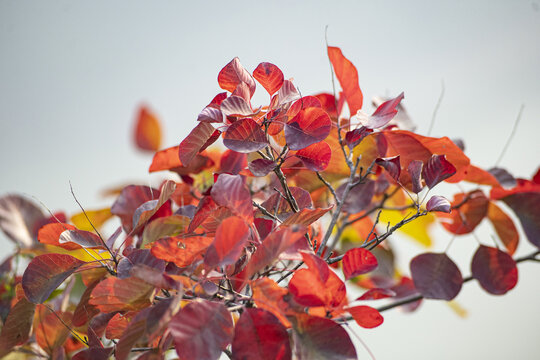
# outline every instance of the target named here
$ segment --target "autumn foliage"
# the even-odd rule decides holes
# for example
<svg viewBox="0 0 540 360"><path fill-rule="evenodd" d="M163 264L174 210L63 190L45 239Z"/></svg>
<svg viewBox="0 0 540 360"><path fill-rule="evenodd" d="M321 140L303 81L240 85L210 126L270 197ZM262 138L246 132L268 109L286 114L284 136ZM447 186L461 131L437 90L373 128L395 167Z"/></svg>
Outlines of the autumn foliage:
<svg viewBox="0 0 540 360"><path fill-rule="evenodd" d="M327 47L333 73L342 90L303 97L277 66L263 61L250 73L236 57L218 73L219 92L201 111L191 132L174 147L161 149L161 124L148 108L140 108L133 138L139 149L154 153L149 172L163 172L165 180L156 188L133 184L119 190L110 208L83 211L68 218L64 213L48 214L27 198L13 194L0 198L0 227L17 246L17 252L2 262L0 290L0 357L15 351L29 357L42 356L57 359L163 359L174 350L180 359L218 359L223 353L234 359L356 359L358 353L344 325L351 321L368 330L383 324L383 311L397 307L413 312L424 299L453 300L466 282L474 280L489 294L503 295L518 283L518 262L535 259L540 250L524 258L513 258L519 241L518 225L532 244L540 249L540 173L529 179L517 179L501 168L485 170L473 165L460 146L448 138L427 137L414 132L403 106L404 93L376 103L373 113L367 113L355 66L335 47ZM448 239L470 233L482 222L490 222L498 238L484 243L471 256L471 269L460 269L447 253L424 252L410 260L410 269L396 269L390 239L398 231L429 247L429 228L439 225L449 233ZM451 200L439 195L437 187L441 182L477 184L472 191L456 193ZM251 103L259 84L268 95L269 102L261 106ZM24 258L28 266L20 273L14 264ZM103 228L114 221L119 222L115 232Z"/></svg>

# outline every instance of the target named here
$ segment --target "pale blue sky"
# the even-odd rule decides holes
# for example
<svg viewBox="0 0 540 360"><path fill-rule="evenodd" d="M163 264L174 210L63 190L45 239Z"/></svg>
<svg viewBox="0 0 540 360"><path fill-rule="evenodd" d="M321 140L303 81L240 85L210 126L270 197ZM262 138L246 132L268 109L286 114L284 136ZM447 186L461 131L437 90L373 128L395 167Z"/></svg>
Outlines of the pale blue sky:
<svg viewBox="0 0 540 360"><path fill-rule="evenodd" d="M77 210L68 188L70 180L80 200L88 209L110 204L112 200L98 197L103 188L132 181L155 184L163 175L148 176L147 170L151 157L138 153L130 142L136 105L146 101L160 117L166 130L165 146L177 145L194 125L198 113L219 90L216 79L220 69L235 56L251 71L263 60L277 64L304 94L332 90L324 41L324 29L327 24L330 44L341 47L344 53L358 68L361 87L367 100L376 95L405 93L404 105L425 135L444 79L446 90L432 135L464 138L471 161L486 168L494 164L522 103L526 104L517 134L501 164L521 177L529 177L540 163L538 140L540 105L540 15L538 2L532 1L229 1L48 1L0 0L0 193L23 192L35 196L53 210L64 210L70 214ZM443 303L428 302L415 314L406 317L395 311L386 313L386 323L378 329L358 332L379 359L531 358L540 351L536 336L540 315L537 306L540 299L537 264L523 264L518 288L506 297L493 297L479 291L477 284L467 284L457 300L471 312L468 320L457 319ZM473 238L465 238L453 245L450 255L463 260L463 274L469 274L467 262L476 245ZM262 103L268 101L262 91L255 98ZM412 255L420 249L407 247L407 255ZM443 251L445 239L434 249ZM365 353L359 345L358 351L363 357ZM531 249L524 245L519 252Z"/></svg>

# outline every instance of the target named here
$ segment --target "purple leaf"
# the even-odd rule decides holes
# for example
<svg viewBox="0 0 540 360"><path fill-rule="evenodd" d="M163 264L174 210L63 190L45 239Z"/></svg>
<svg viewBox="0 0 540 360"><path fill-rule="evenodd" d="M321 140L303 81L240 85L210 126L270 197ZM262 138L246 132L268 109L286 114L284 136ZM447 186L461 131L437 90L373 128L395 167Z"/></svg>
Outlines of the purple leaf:
<svg viewBox="0 0 540 360"><path fill-rule="evenodd" d="M423 162L420 160L414 160L409 163L407 170L411 178L412 188L413 192L417 194L422 191L423 188L422 181L421 177L423 168Z"/></svg>
<svg viewBox="0 0 540 360"><path fill-rule="evenodd" d="M444 180L450 177L456 173L456 168L446 159L445 155L436 155L434 154L428 161L422 171L423 176L427 186L431 189L439 183Z"/></svg>
<svg viewBox="0 0 540 360"><path fill-rule="evenodd" d="M246 118L238 120L231 125L225 133L223 142L226 147L234 151L242 153L248 153L257 151L262 149L268 145L268 143L264 132L261 128L259 124L250 118Z"/></svg>
<svg viewBox="0 0 540 360"><path fill-rule="evenodd" d="M373 130L371 129L366 128L365 126L360 126L362 127L347 132L345 136L345 141L347 145L350 149L352 149L358 145L366 136L373 132Z"/></svg>
<svg viewBox="0 0 540 360"><path fill-rule="evenodd" d="M451 300L457 296L461 289L463 281L461 273L455 263L444 253L425 253L419 255L412 259L410 264L411 274L416 288L425 298L447 300Z"/></svg>
<svg viewBox="0 0 540 360"><path fill-rule="evenodd" d="M401 173L400 156L398 155L393 157L387 158L378 158L376 159L376 163L384 168L394 180L399 181L400 173Z"/></svg>
<svg viewBox="0 0 540 360"><path fill-rule="evenodd" d="M387 101L381 104L376 110L369 118L366 124L363 125L367 128L374 129L381 128L388 124L394 117L398 113L396 108L404 97L404 93L403 92L395 98Z"/></svg>
<svg viewBox="0 0 540 360"><path fill-rule="evenodd" d="M274 161L266 159L257 159L251 162L250 162L248 166L250 171L256 176L266 176L269 172L273 171L276 166L276 164Z"/></svg>
<svg viewBox="0 0 540 360"><path fill-rule="evenodd" d="M449 213L451 212L451 203L445 198L441 196L435 195L430 198L431 199L427 202L426 207L427 211L435 211Z"/></svg>
<svg viewBox="0 0 540 360"><path fill-rule="evenodd" d="M206 106L208 107L204 108L198 116L197 121L204 122L219 123L223 123L225 117L221 110L211 106Z"/></svg>

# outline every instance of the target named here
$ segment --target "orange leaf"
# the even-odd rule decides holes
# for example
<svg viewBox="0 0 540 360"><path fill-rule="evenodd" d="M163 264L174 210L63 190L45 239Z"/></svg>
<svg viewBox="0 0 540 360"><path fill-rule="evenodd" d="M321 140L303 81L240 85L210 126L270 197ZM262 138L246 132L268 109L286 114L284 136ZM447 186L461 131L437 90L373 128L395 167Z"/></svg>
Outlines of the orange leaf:
<svg viewBox="0 0 540 360"><path fill-rule="evenodd" d="M36 309L37 310L34 319L34 330L36 338L36 341L41 348L45 350L48 354L52 354L54 350L62 346L66 340L70 332L64 323L70 325L73 314L69 312L56 312L56 314L43 305L38 305Z"/></svg>
<svg viewBox="0 0 540 360"><path fill-rule="evenodd" d="M358 73L355 67L342 53L339 47L332 47L328 46L328 55L334 69L337 78L342 88L350 110L350 114L354 115L362 108L363 102L363 95L359 86Z"/></svg>
<svg viewBox="0 0 540 360"><path fill-rule="evenodd" d="M169 237L160 239L153 243L151 251L156 258L164 260L168 262L173 262L180 268L191 265L195 261L202 259L202 254L212 242L214 238L206 237L192 237L184 238L180 237Z"/></svg>
<svg viewBox="0 0 540 360"><path fill-rule="evenodd" d="M295 224L303 225L308 226L317 220L324 215L334 207L332 205L331 207L325 208L308 209L308 208L303 209L298 212L293 214L286 219L280 226L289 226Z"/></svg>
<svg viewBox="0 0 540 360"><path fill-rule="evenodd" d="M488 207L487 216L490 221L494 227L496 232L500 239L503 243L507 250L510 255L513 255L517 247L519 240L519 235L515 225L511 218L499 207L495 203L490 201Z"/></svg>
<svg viewBox="0 0 540 360"><path fill-rule="evenodd" d="M147 107L141 106L137 117L135 131L135 142L138 148L145 151L155 152L160 149L162 136L161 131L161 127L158 119Z"/></svg>
<svg viewBox="0 0 540 360"><path fill-rule="evenodd" d="M456 194L452 203L452 212L448 214L448 213L437 212L436 214L441 220L442 225L451 233L459 235L466 234L472 232L487 214L489 202L488 198L487 198L480 189L467 194L463 193Z"/></svg>
<svg viewBox="0 0 540 360"><path fill-rule="evenodd" d="M248 227L242 218L238 217L229 217L220 224L216 231L215 239L208 249L204 259L205 265L211 268L218 266L223 266L235 263L241 254L247 241L250 232Z"/></svg>
<svg viewBox="0 0 540 360"><path fill-rule="evenodd" d="M92 292L89 304L93 305L103 312L108 313L118 311L130 311L139 310L150 305L154 296L155 288L137 278L132 277L121 279L114 277L109 277L98 284Z"/></svg>

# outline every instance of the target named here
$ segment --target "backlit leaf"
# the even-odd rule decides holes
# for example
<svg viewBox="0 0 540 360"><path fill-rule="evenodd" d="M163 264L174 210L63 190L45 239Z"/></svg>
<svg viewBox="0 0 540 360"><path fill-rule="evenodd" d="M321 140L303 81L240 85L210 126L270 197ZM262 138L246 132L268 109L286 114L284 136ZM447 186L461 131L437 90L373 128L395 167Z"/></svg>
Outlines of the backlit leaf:
<svg viewBox="0 0 540 360"><path fill-rule="evenodd" d="M472 276L477 279L484 290L493 295L502 295L514 288L518 280L518 270L515 262L510 255L498 249L481 245L474 254L471 265Z"/></svg>
<svg viewBox="0 0 540 360"><path fill-rule="evenodd" d="M356 306L345 309L351 314L353 318L357 323L359 325L364 328L373 328L378 326L382 324L384 320L381 314L375 309L371 307L362 305L360 306Z"/></svg>
<svg viewBox="0 0 540 360"><path fill-rule="evenodd" d="M430 200L426 203L426 207L427 211L436 211L440 212L449 213L451 212L451 205L449 201L445 198L441 196L437 195L435 195L430 198Z"/></svg>
<svg viewBox="0 0 540 360"><path fill-rule="evenodd" d="M122 189L120 194L112 206L111 209L112 214L120 217L124 229L126 233L130 233L133 228L133 216L135 212L140 206L148 201L156 199L160 196L160 191L156 189L147 186L129 185Z"/></svg>
<svg viewBox="0 0 540 360"><path fill-rule="evenodd" d="M154 287L136 278L132 277L121 279L114 277L109 277L98 284L91 293L89 304L93 305L101 311L107 313L118 311L133 311L142 309L150 305L154 294Z"/></svg>
<svg viewBox="0 0 540 360"><path fill-rule="evenodd" d="M162 186L157 200L151 200L144 203L136 209L133 215L133 231L136 231L142 227L160 210L164 207L163 212L168 208L169 210L167 215L170 215L170 202L169 200L176 188L176 183L171 180L167 180Z"/></svg>
<svg viewBox="0 0 540 360"><path fill-rule="evenodd" d="M218 123L223 123L225 118L225 117L221 110L217 108L210 106L205 107L198 116L197 121L203 122Z"/></svg>
<svg viewBox="0 0 540 360"><path fill-rule="evenodd" d="M216 231L215 239L208 249L204 259L205 264L210 268L232 264L238 259L248 239L250 231L244 220L238 217L229 217L220 224Z"/></svg>
<svg viewBox="0 0 540 360"><path fill-rule="evenodd" d="M274 193L263 202L261 206L280 219L284 219L294 212L287 200L283 199L280 193ZM291 186L289 189L292 195L295 199L298 206L300 210L306 208L312 208L313 204L309 192L300 187Z"/></svg>
<svg viewBox="0 0 540 360"><path fill-rule="evenodd" d="M256 68L253 73L254 78L265 88L269 95L273 95L275 93L280 89L284 81L284 76L282 72L276 65L266 62L262 62Z"/></svg>
<svg viewBox="0 0 540 360"><path fill-rule="evenodd" d="M68 250L80 249L82 247L80 245L73 243L66 243L62 244L59 242L60 236L64 231L69 230L77 230L73 225L61 223L50 223L40 228L38 235L38 241L43 244L46 244L58 246Z"/></svg>
<svg viewBox="0 0 540 360"><path fill-rule="evenodd" d="M213 241L213 238L207 237L190 237L184 238L180 237L168 237L160 239L153 243L151 251L154 256L168 262L173 262L180 268L188 266L194 262L202 259L202 255Z"/></svg>
<svg viewBox="0 0 540 360"><path fill-rule="evenodd" d="M219 86L223 89L228 91L232 93L236 88L242 82L247 84L250 90L251 96L255 91L256 86L255 81L249 72L242 66L238 57L235 57L232 61L227 64L220 72L218 75L218 80Z"/></svg>
<svg viewBox="0 0 540 360"><path fill-rule="evenodd" d="M303 209L298 212L293 214L286 219L282 224L282 226L288 226L296 224L305 226L309 226L332 209L333 205L332 207L324 208L309 209L307 208Z"/></svg>
<svg viewBox="0 0 540 360"><path fill-rule="evenodd" d="M368 135L374 131L363 126L360 127L355 129L347 132L345 135L345 141L350 150L354 148Z"/></svg>
<svg viewBox="0 0 540 360"><path fill-rule="evenodd" d="M299 111L305 108L308 108L313 107L322 108L322 106L319 99L313 96L304 96L294 102L290 107L287 112L287 117L291 118L297 115Z"/></svg>
<svg viewBox="0 0 540 360"><path fill-rule="evenodd" d="M256 113L258 111L253 111L249 103L243 98L235 95L231 95L221 103L220 110L227 116L250 116Z"/></svg>
<svg viewBox="0 0 540 360"><path fill-rule="evenodd" d="M370 272L375 269L378 265L377 260L373 254L369 250L362 248L354 248L347 251L344 256L342 260L343 269L346 280L356 276Z"/></svg>
<svg viewBox="0 0 540 360"><path fill-rule="evenodd" d="M449 301L456 297L460 291L463 283L463 279L461 273L455 263L444 253L425 253L417 256L411 260L410 264L411 274L416 288L425 298L446 300Z"/></svg>
<svg viewBox="0 0 540 360"><path fill-rule="evenodd" d="M62 346L70 333L69 329L67 328L65 324L70 325L73 313L57 311L56 314L52 312L46 307L42 305L38 305L35 318L34 329L37 344L49 354L52 354L54 351Z"/></svg>
<svg viewBox="0 0 540 360"><path fill-rule="evenodd" d="M250 118L246 118L238 120L231 125L225 133L223 142L226 147L237 152L246 153L254 152L262 149L268 145L268 143L265 135L259 124Z"/></svg>
<svg viewBox="0 0 540 360"><path fill-rule="evenodd" d="M36 305L28 301L26 298L22 297L10 310L1 330L0 339L0 357L2 357L10 352L15 346L23 344L28 340L30 333Z"/></svg>
<svg viewBox="0 0 540 360"><path fill-rule="evenodd" d="M342 53L339 47L332 47L328 46L328 55L334 69L334 71L344 93L351 115L355 115L362 107L363 103L363 95L359 86L358 73L355 67Z"/></svg>
<svg viewBox="0 0 540 360"><path fill-rule="evenodd" d="M329 135L331 128L331 120L327 113L323 109L313 107L300 110L297 115L287 122L285 126L285 137L287 144L291 150L300 150L312 144L322 141Z"/></svg>
<svg viewBox="0 0 540 360"><path fill-rule="evenodd" d="M463 180L466 181L482 185L499 186L501 185L498 180L495 176L489 172L471 164L468 168L466 175Z"/></svg>
<svg viewBox="0 0 540 360"><path fill-rule="evenodd" d="M182 166L179 156L179 146L174 146L158 151L155 153L151 164L149 168L149 172L153 172L165 170L169 170L174 168Z"/></svg>
<svg viewBox="0 0 540 360"><path fill-rule="evenodd" d="M412 191L417 194L422 191L423 187L421 175L422 175L423 166L423 162L420 160L414 160L409 163L407 170L410 176L412 187Z"/></svg>
<svg viewBox="0 0 540 360"><path fill-rule="evenodd" d="M236 324L234 338L232 344L232 349L233 359L258 360L282 360L291 359L291 351L289 343L289 337L285 328L277 318L271 313L263 309L251 308L246 308L243 312Z"/></svg>
<svg viewBox="0 0 540 360"><path fill-rule="evenodd" d="M396 108L404 97L404 93L403 92L395 98L390 100L386 101L379 106L373 114L369 117L367 122L362 124L367 128L372 129L382 128L387 125L394 117L398 111Z"/></svg>
<svg viewBox="0 0 540 360"><path fill-rule="evenodd" d="M300 95L291 80L284 80L282 87L279 90L277 95L278 97L278 104L281 105L289 103L294 101L300 98Z"/></svg>
<svg viewBox="0 0 540 360"><path fill-rule="evenodd" d="M304 148L297 151L295 155L296 156L301 159L305 166L309 169L313 171L322 171L327 168L332 156L332 152L329 146L326 142L322 141Z"/></svg>
<svg viewBox="0 0 540 360"><path fill-rule="evenodd" d="M211 195L213 199L217 204L228 208L235 214L245 219L250 223L253 218L253 207L250 193L242 177L238 175L220 174L211 191Z"/></svg>
<svg viewBox="0 0 540 360"><path fill-rule="evenodd" d="M89 231L93 231L92 225L99 229L101 228L103 224L113 216L109 208L103 208L105 209L93 210L87 210L83 212L73 215L70 220L74 224L77 229L82 230ZM88 221L87 216L90 220L90 222Z"/></svg>
<svg viewBox="0 0 540 360"><path fill-rule="evenodd" d="M347 332L337 323L329 319L307 315L296 316L293 322L294 329L293 336L295 348L294 351L295 355L298 360L324 360L328 359L341 360L348 360L357 359L357 354L354 346Z"/></svg>
<svg viewBox="0 0 540 360"><path fill-rule="evenodd" d="M490 202L488 208L487 217L492 224L497 234L507 250L510 255L513 255L516 249L519 242L519 235L515 225L512 219L499 207L493 202Z"/></svg>
<svg viewBox="0 0 540 360"><path fill-rule="evenodd" d="M422 174L427 186L431 189L436 185L442 181L450 177L456 173L456 168L447 160L445 155L433 155L426 164L423 168Z"/></svg>
<svg viewBox="0 0 540 360"><path fill-rule="evenodd" d="M177 215L171 215L173 216L164 217L156 219L149 223L144 229L142 238L143 238L142 244L143 246L149 243L151 243L161 238L171 236L175 236L185 232L190 221L189 217Z"/></svg>
<svg viewBox="0 0 540 360"><path fill-rule="evenodd" d="M211 124L204 122L199 122L197 125L190 133L180 144L178 149L179 159L184 166L188 166L193 159L200 151L204 150L204 147L208 140L212 137L215 132L214 128Z"/></svg>
<svg viewBox="0 0 540 360"><path fill-rule="evenodd" d="M70 242L79 245L84 248L98 248L105 249L103 242L98 236L91 232L77 229L71 230L66 230L62 232L59 238L59 243L62 244Z"/></svg>
<svg viewBox="0 0 540 360"><path fill-rule="evenodd" d="M234 331L232 318L226 307L221 303L203 300L196 302L191 302L179 311L172 319L169 325L169 329L173 337L177 354L182 360L195 359L200 359L217 360L220 356L221 352L230 344L233 338Z"/></svg>
<svg viewBox="0 0 540 360"><path fill-rule="evenodd" d="M36 224L46 217L39 207L31 201L17 194L11 194L0 197L0 227L10 240L21 247L29 247L36 242L36 238L39 228L35 228Z"/></svg>
<svg viewBox="0 0 540 360"><path fill-rule="evenodd" d="M43 303L60 284L85 263L70 255L64 254L44 254L35 257L29 264L23 275L22 282L23 289L28 300L36 304Z"/></svg>
<svg viewBox="0 0 540 360"><path fill-rule="evenodd" d="M452 212L448 214L438 212L437 217L441 218L441 223L445 229L454 234L460 235L472 232L476 227L484 218L487 214L489 201L480 189L466 194L462 193L455 195L452 204Z"/></svg>
<svg viewBox="0 0 540 360"><path fill-rule="evenodd" d="M162 136L161 131L161 127L158 119L146 106L141 106L136 120L135 131L135 142L137 147L142 150L154 152L160 149Z"/></svg>

